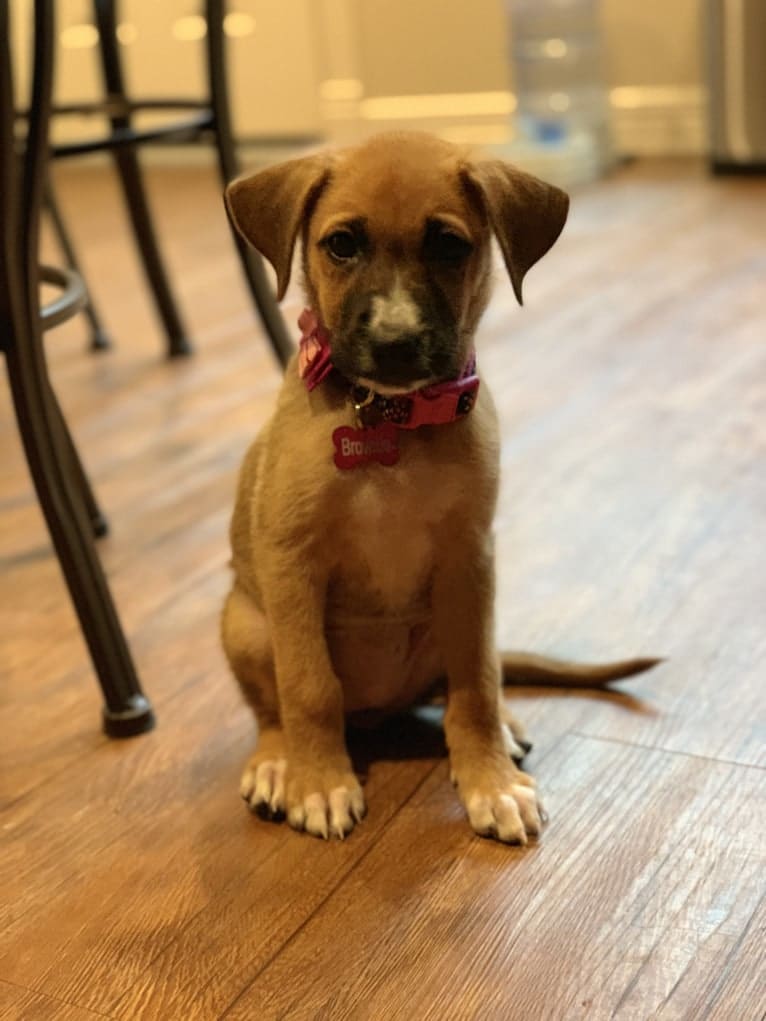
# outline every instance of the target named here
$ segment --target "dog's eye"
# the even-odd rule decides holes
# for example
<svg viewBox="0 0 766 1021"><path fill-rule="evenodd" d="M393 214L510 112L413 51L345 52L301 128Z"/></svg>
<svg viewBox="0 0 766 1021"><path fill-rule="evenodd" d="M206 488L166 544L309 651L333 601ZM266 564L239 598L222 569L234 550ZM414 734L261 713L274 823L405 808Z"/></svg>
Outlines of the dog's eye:
<svg viewBox="0 0 766 1021"><path fill-rule="evenodd" d="M432 224L427 231L424 246L425 254L428 259L451 265L459 265L468 257L473 249L472 244L462 236L444 227Z"/></svg>
<svg viewBox="0 0 766 1021"><path fill-rule="evenodd" d="M348 230L340 230L334 232L324 239L323 243L333 258L339 261L347 261L356 257L359 252L359 244L354 234Z"/></svg>

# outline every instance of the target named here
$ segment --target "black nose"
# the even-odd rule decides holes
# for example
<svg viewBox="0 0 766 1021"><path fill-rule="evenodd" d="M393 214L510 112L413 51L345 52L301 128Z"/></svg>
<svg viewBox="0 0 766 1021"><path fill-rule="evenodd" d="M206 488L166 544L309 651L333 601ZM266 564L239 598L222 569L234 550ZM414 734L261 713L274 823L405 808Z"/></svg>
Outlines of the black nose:
<svg viewBox="0 0 766 1021"><path fill-rule="evenodd" d="M404 335L396 340L381 342L373 341L370 346L373 361L377 371L385 378L391 377L393 381L397 381L401 378L411 377L412 371L417 368L422 357L422 346L421 339L416 335Z"/></svg>

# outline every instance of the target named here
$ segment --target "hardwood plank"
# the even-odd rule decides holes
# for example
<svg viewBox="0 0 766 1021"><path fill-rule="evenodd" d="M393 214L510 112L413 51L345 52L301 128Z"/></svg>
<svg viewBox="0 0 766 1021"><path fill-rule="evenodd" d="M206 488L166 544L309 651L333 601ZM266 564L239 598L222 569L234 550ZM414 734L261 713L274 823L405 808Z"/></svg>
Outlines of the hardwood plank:
<svg viewBox="0 0 766 1021"><path fill-rule="evenodd" d="M216 1018L259 970L277 956L314 911L337 890L342 890L353 865L364 857L390 823L390 819L430 770L430 764L389 764L374 773L368 788L373 826L342 845L319 843L282 829L277 850L270 859L248 857L248 848L241 844L229 860L230 872L237 880L210 891L210 900L179 937L148 963L125 994L108 1008L123 1019L180 1017L197 1019Z"/></svg>
<svg viewBox="0 0 766 1021"><path fill-rule="evenodd" d="M133 860L120 858L120 842L148 839L146 827L165 826L174 831L174 816L190 813L189 798L196 793L194 768L204 780L211 763L232 768L228 781L231 795L220 808L237 809L235 758L246 754L251 719L230 685L197 684L199 678L192 675L187 689L170 706L163 727L134 742L104 742L90 754L80 758L45 784L24 795L2 812L4 878L0 908L0 952L14 969L24 966L20 949L27 945L35 967L44 967L44 959L35 955L32 940L17 939L17 926L27 926L29 912L55 909L58 895L70 888L75 893L93 881L92 870L103 869L107 880L117 861ZM6 976L22 985L31 985L15 970ZM70 924L81 924L73 916ZM103 849L111 847L105 858Z"/></svg>
<svg viewBox="0 0 766 1021"><path fill-rule="evenodd" d="M471 836L441 766L394 819L384 835L346 881L224 1015L228 1021L314 1018L353 1019L573 1017L634 1019L653 1016L661 1006L665 1016L685 1017L690 989L696 998L714 987L730 1016L755 1021L766 1006L766 988L726 982L726 972L749 975L763 951L741 938L764 891L766 790L763 771L571 736L546 755L538 770L552 817L541 844L529 851L513 850Z"/></svg>
<svg viewBox="0 0 766 1021"><path fill-rule="evenodd" d="M99 727L101 705L100 694L88 664L75 660L70 669L38 686L37 691L14 703L10 698L0 709L0 722L5 728L5 737L0 752L0 807L4 807L42 786L84 754L94 753L110 743ZM213 570L190 581L181 592L152 607L152 613L134 619L134 626L142 628L133 640L133 652L158 713L160 733L167 726L166 716L173 713L174 700L203 676L224 687L229 684L228 669L218 642L218 619L227 581L224 571Z"/></svg>
<svg viewBox="0 0 766 1021"><path fill-rule="evenodd" d="M743 934L736 954L731 955L722 969L718 970L718 961L713 960L710 965L716 977L714 982L709 983L704 995L698 987L691 987L687 993L689 1005L688 1017L708 1021L725 1021L732 1016L732 1003L740 1003L755 1017L764 1016L764 978L766 971L766 899L763 898ZM657 1016L662 1019L663 1013Z"/></svg>
<svg viewBox="0 0 766 1021"><path fill-rule="evenodd" d="M584 659L644 652L669 656L667 665L628 686L655 711L628 716L608 702L585 702L577 727L595 735L617 736L648 745L762 765L766 762L766 720L760 675L766 637L762 623L766 578L760 567L766 497L766 418L762 380L766 377L766 352L762 338L766 185L688 181L681 197L676 183L651 184L651 215L640 222L642 178L628 180L574 199L572 221L551 256L552 272L531 276L529 307L512 317L500 294L489 318L482 361L500 405L504 442L498 538L500 636L506 646L541 648Z"/></svg>
<svg viewBox="0 0 766 1021"><path fill-rule="evenodd" d="M0 980L0 1021L50 1021L54 1018L58 1021L94 1021L106 1018L107 1015L94 1013L61 1001L52 999L21 987L15 986Z"/></svg>
<svg viewBox="0 0 766 1021"><path fill-rule="evenodd" d="M222 690L199 683L173 702L163 729L128 745L106 744L4 812L6 876L0 908L0 975L50 995L123 1017L216 1017L258 965L272 957L379 836L389 820L433 767L433 759L376 762L369 772L370 812L359 840L329 844L297 836L288 827L259 822L247 813L237 795L238 773L252 742L250 716L229 681ZM229 937L234 928L238 933L237 952ZM50 934L42 945L34 937L41 932Z"/></svg>

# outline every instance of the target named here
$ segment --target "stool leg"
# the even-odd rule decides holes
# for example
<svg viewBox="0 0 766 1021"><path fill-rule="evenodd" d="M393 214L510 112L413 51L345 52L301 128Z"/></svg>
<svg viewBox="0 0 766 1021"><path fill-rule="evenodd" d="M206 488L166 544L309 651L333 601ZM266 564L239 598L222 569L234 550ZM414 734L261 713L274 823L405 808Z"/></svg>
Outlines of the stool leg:
<svg viewBox="0 0 766 1021"><path fill-rule="evenodd" d="M193 351L173 296L158 245L135 146L122 146L113 150L113 157L120 181L135 239L141 256L143 267L168 339L168 354L172 357L188 355ZM118 106L126 107L126 95L116 34L117 21L114 0L94 0L94 13L99 35L99 50L105 87L109 98L118 101ZM126 112L109 116L113 130L130 127L130 116Z"/></svg>
<svg viewBox="0 0 766 1021"><path fill-rule="evenodd" d="M73 487L80 496L94 536L98 538L105 537L109 531L109 523L98 503L63 414L55 394L51 387L49 396L56 429L61 438Z"/></svg>
<svg viewBox="0 0 766 1021"><path fill-rule="evenodd" d="M159 314L168 339L168 353L170 357L188 356L193 349L181 319L173 296L157 242L137 155L132 147L116 149L113 154L134 235Z"/></svg>
<svg viewBox="0 0 766 1021"><path fill-rule="evenodd" d="M208 77L210 99L214 121L213 128L221 180L224 187L237 175L239 169L232 132L225 63L225 42L223 29L224 7L222 0L206 0ZM289 335L260 255L232 231L245 279L278 362L284 368L295 350L295 346Z"/></svg>
<svg viewBox="0 0 766 1021"><path fill-rule="evenodd" d="M22 347L12 342L6 353L10 384L23 444L38 496L60 564L80 621L105 700L103 716L105 730L110 736L124 737L148 731L154 724L153 711L140 686L125 638L93 542L81 497L71 486L67 471L61 467L69 458L59 418L52 406L48 381L40 373L32 358L25 357Z"/></svg>
<svg viewBox="0 0 766 1021"><path fill-rule="evenodd" d="M5 354L13 403L27 461L52 540L82 627L105 700L104 724L108 733L123 737L150 729L154 720L151 706L142 692L96 551L82 496L72 487L68 467L70 452L62 432L64 419L53 404L42 339L39 299L39 217L46 171L55 32L54 0L34 0L33 11L33 61L29 77L31 81L30 117L20 159L13 138L14 98L8 40L8 3L0 2L0 229L0 346Z"/></svg>
<svg viewBox="0 0 766 1021"><path fill-rule="evenodd" d="M55 194L50 182L47 180L45 187L44 202L49 214L61 249L68 266L76 271L85 285L87 300L83 310L88 320L91 330L90 349L94 351L106 350L112 347L112 341L102 324L101 318L94 304L91 292L79 263L69 234L61 214Z"/></svg>

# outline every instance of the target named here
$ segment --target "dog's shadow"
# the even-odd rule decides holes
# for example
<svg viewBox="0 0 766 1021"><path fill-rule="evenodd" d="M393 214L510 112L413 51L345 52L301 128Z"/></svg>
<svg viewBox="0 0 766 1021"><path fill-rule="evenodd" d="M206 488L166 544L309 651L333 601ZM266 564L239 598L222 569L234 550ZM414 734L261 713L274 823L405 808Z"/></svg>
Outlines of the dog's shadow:
<svg viewBox="0 0 766 1021"><path fill-rule="evenodd" d="M347 745L355 771L365 779L372 763L384 761L394 762L412 760L436 760L447 757L447 750L443 729L443 707L439 705L418 706L379 720L372 718L367 722L358 719L348 724L347 731Z"/></svg>
<svg viewBox="0 0 766 1021"><path fill-rule="evenodd" d="M447 757L447 749L443 728L444 705L440 702L423 704L390 716L377 717L373 713L366 719L362 716L349 722L346 734L348 747L355 771L365 779L372 764L384 761L395 762L411 760L439 760ZM655 716L657 711L646 701L627 692L612 688L590 689L577 689L554 687L514 686L506 695L518 700L560 697L564 695L581 699L607 702L633 714Z"/></svg>

